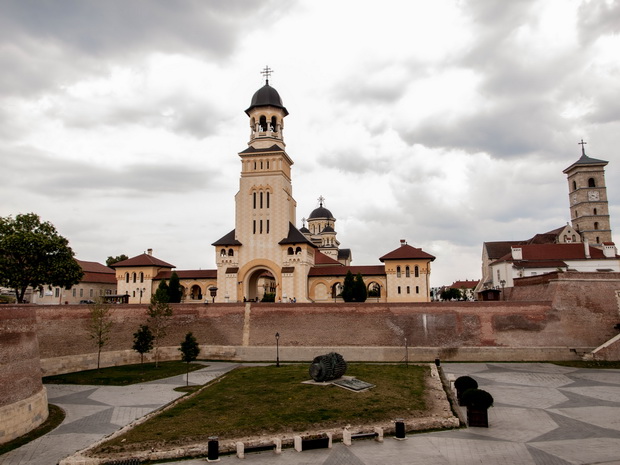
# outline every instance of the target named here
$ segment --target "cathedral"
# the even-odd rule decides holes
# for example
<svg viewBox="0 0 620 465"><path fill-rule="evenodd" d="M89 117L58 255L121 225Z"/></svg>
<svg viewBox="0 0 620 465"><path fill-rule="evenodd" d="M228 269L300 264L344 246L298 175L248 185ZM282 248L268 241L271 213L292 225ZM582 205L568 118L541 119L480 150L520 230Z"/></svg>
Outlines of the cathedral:
<svg viewBox="0 0 620 465"><path fill-rule="evenodd" d="M250 135L248 147L238 154L241 160L241 173L239 190L235 197L235 228L214 242L217 268L216 302L225 302L247 300L261 300L270 293L276 301L310 302L338 300L346 274L350 271L363 277L370 299L385 302L429 302L430 264L435 257L402 241L398 248L380 257L382 265L366 266L351 266L352 255L350 250L340 248L335 227L336 218L324 205L325 199L320 196L318 208L311 212L301 228L296 227L296 202L293 196L292 181L292 159L286 151L284 139L284 120L288 113L278 92L270 84L267 76L265 85L255 92L245 113L249 117Z"/></svg>

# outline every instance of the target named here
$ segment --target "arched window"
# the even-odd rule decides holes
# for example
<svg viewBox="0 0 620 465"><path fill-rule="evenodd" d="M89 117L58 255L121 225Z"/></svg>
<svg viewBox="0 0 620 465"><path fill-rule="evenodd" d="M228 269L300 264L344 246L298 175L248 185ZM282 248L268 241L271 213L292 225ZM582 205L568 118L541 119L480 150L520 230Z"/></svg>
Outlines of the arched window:
<svg viewBox="0 0 620 465"><path fill-rule="evenodd" d="M594 222L594 229L597 230L599 229L599 224L598 222Z"/></svg>
<svg viewBox="0 0 620 465"><path fill-rule="evenodd" d="M220 252L220 256L226 256L226 251L223 247Z"/></svg>
<svg viewBox="0 0 620 465"><path fill-rule="evenodd" d="M596 187L595 179L593 178L589 178L588 181L588 187Z"/></svg>
<svg viewBox="0 0 620 465"><path fill-rule="evenodd" d="M271 121L271 128L269 128L273 131L276 131L277 125L277 120L275 116L272 116Z"/></svg>
<svg viewBox="0 0 620 465"><path fill-rule="evenodd" d="M381 287L378 283L374 282L371 282L368 286L368 297L380 297L381 295Z"/></svg>
<svg viewBox="0 0 620 465"><path fill-rule="evenodd" d="M133 283L136 283L137 279L137 274L134 272L132 275L132 279Z"/></svg>
<svg viewBox="0 0 620 465"><path fill-rule="evenodd" d="M574 179L572 183L573 189L574 190L578 189L577 188L576 180L575 182Z"/></svg>
<svg viewBox="0 0 620 465"><path fill-rule="evenodd" d="M231 247L228 251L228 256L232 257L234 256L234 252L232 248Z"/></svg>
<svg viewBox="0 0 620 465"><path fill-rule="evenodd" d="M596 215L597 215L597 208L594 208L593 210L593 214Z"/></svg>
<svg viewBox="0 0 620 465"><path fill-rule="evenodd" d="M396 273L397 274L397 278L400 278L401 276L401 267L399 266L397 266ZM400 291L399 292L400 294Z"/></svg>
<svg viewBox="0 0 620 465"><path fill-rule="evenodd" d="M266 208L270 208L270 194L267 190L266 195Z"/></svg>
<svg viewBox="0 0 620 465"><path fill-rule="evenodd" d="M265 132L267 128L267 123L266 118L263 114L261 117L260 115L260 123L259 121L260 126L260 130L261 132Z"/></svg>
<svg viewBox="0 0 620 465"><path fill-rule="evenodd" d="M302 252L302 251L301 247L298 246L295 251L296 254L301 254Z"/></svg>
<svg viewBox="0 0 620 465"><path fill-rule="evenodd" d="M125 274L125 282L128 283L129 283L129 274L127 271Z"/></svg>
<svg viewBox="0 0 620 465"><path fill-rule="evenodd" d="M257 205L257 194L255 191L253 194L253 208L256 209Z"/></svg>
<svg viewBox="0 0 620 465"><path fill-rule="evenodd" d="M140 272L140 283L143 283L144 281L144 273L142 272Z"/></svg>
<svg viewBox="0 0 620 465"><path fill-rule="evenodd" d="M572 237L572 241L575 242L576 241L576 237L573 233Z"/></svg>
<svg viewBox="0 0 620 465"><path fill-rule="evenodd" d="M406 265L405 272L406 277L410 277L410 268L411 267L407 266Z"/></svg>
<svg viewBox="0 0 620 465"><path fill-rule="evenodd" d="M294 255L294 249L291 247L289 247L287 251L287 254L290 255Z"/></svg>
<svg viewBox="0 0 620 465"><path fill-rule="evenodd" d="M416 286L416 294L419 294L419 286Z"/></svg>
<svg viewBox="0 0 620 465"><path fill-rule="evenodd" d="M415 277L419 277L419 267L417 266L415 266L414 271L414 275Z"/></svg>
<svg viewBox="0 0 620 465"><path fill-rule="evenodd" d="M268 218L266 221L266 233L269 234L270 230L270 221Z"/></svg>

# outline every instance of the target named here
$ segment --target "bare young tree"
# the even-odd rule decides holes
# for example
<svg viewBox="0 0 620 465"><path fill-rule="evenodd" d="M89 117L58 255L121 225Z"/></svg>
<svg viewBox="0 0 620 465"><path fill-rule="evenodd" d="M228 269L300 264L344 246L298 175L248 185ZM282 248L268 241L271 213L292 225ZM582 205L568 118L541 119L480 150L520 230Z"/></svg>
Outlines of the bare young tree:
<svg viewBox="0 0 620 465"><path fill-rule="evenodd" d="M100 370L100 359L102 348L110 341L110 335L113 324L111 317L111 308L99 299L94 304L90 306L90 318L88 324L88 333L90 338L93 339L97 347L97 370Z"/></svg>
<svg viewBox="0 0 620 465"><path fill-rule="evenodd" d="M167 292L164 290L158 289L155 294L151 297L151 301L147 309L148 321L148 325L152 332L154 345L155 363L156 367L158 367L159 357L159 349L162 339L167 335L167 327L169 326L172 315L172 309L168 302Z"/></svg>

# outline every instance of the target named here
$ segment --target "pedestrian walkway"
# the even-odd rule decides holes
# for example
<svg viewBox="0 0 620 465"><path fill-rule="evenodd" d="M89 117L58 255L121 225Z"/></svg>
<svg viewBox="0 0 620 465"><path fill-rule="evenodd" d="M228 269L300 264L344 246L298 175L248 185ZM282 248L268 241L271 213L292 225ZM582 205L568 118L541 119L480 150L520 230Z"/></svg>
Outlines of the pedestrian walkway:
<svg viewBox="0 0 620 465"><path fill-rule="evenodd" d="M399 464L468 465L472 464L549 465L592 464L620 465L620 370L576 369L541 363L443 363L444 373L458 376L467 374L475 378L482 389L489 391L495 399L494 407L489 410L489 428L471 428L411 435L401 442L387 436L383 443L367 440L354 442L350 447L335 443L333 448L299 453L287 448L279 455L269 452L246 454L244 461L234 456L220 456L222 464L350 465ZM36 441L0 457L0 465L54 465L61 459L84 447L179 396L172 388L186 383L183 375L163 380L125 387L110 387L47 385L50 401L67 410L67 418L59 428ZM202 384L238 366L228 363L212 363L209 367L190 374L190 384ZM205 460L174 461L178 465L203 465Z"/></svg>

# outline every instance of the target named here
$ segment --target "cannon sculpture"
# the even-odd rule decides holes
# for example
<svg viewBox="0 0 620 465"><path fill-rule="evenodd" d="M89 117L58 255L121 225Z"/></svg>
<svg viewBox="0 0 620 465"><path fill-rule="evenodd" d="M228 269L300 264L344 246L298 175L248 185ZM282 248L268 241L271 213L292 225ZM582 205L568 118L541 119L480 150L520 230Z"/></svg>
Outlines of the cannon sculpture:
<svg viewBox="0 0 620 465"><path fill-rule="evenodd" d="M347 364L342 355L332 352L328 354L315 357L309 369L309 373L313 380L319 382L330 381L342 377L345 373L347 369Z"/></svg>

